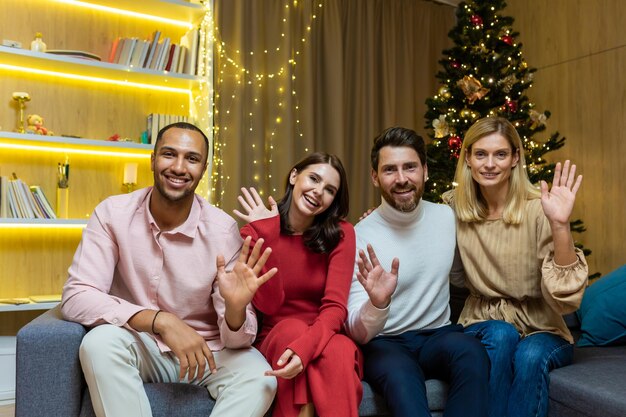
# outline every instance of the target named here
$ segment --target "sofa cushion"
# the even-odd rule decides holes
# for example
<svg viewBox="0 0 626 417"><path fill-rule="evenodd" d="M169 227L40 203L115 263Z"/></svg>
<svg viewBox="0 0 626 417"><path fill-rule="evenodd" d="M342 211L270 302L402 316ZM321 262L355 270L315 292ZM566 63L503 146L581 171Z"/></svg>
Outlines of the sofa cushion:
<svg viewBox="0 0 626 417"><path fill-rule="evenodd" d="M549 417L597 416L608 417L626 417L626 385L624 381L626 373L626 346L617 346L615 347L575 347L573 364L554 370L550 373L550 383L549 394L550 402Z"/></svg>
<svg viewBox="0 0 626 417"><path fill-rule="evenodd" d="M206 389L196 385L169 383L144 383L154 417L163 417L175 415L183 415L187 417L206 417L208 412L212 409L215 402L210 397ZM376 417L388 416L388 411L384 399L374 393L369 384L363 381L363 398L359 408L359 416ZM431 379L426 381L428 401L433 417L441 416L447 395L448 387L443 381ZM95 417L88 389L83 395L80 417Z"/></svg>
<svg viewBox="0 0 626 417"><path fill-rule="evenodd" d="M624 308L624 300L626 300L626 265L624 265L589 286L586 290L578 313L581 323L581 336L577 343L578 346L604 346L626 344L626 308Z"/></svg>
<svg viewBox="0 0 626 417"><path fill-rule="evenodd" d="M206 417L213 407L215 402L209 395L207 389L200 386L182 383L147 383L144 384L154 417L182 416L189 417ZM83 392L83 397L80 417L95 417L88 388Z"/></svg>
<svg viewBox="0 0 626 417"><path fill-rule="evenodd" d="M376 395L368 383L363 380L363 397L359 409L359 416L368 417L372 417L389 416L385 400L381 396ZM430 379L426 381L426 389L429 408L433 417L441 416L444 408L448 392L448 385L440 380Z"/></svg>

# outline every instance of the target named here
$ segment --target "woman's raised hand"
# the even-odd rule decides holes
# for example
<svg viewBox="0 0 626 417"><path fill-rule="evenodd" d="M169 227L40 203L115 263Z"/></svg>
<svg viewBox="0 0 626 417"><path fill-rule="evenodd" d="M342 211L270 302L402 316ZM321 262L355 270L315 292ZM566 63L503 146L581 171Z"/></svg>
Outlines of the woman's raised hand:
<svg viewBox="0 0 626 417"><path fill-rule="evenodd" d="M566 225L569 227L569 219L572 212L576 194L582 182L582 175L576 176L576 165L570 165L570 161L566 160L562 168L560 162L556 164L552 186L548 191L548 185L545 181L541 181L541 201L544 213L551 223Z"/></svg>
<svg viewBox="0 0 626 417"><path fill-rule="evenodd" d="M233 212L236 216L248 223L278 215L278 211L277 204L272 197L268 197L269 209L264 205L262 200L255 188L251 187L249 189L241 188L242 195L238 196L238 200L246 214L243 213L235 209Z"/></svg>

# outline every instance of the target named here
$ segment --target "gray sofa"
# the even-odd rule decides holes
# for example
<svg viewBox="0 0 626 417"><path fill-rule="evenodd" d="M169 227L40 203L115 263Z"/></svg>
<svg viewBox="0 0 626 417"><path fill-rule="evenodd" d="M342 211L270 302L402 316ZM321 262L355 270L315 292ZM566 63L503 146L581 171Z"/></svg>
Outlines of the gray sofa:
<svg viewBox="0 0 626 417"><path fill-rule="evenodd" d="M612 346L610 347L575 347L573 363L568 366L550 372L549 409L549 417L626 417L626 346ZM575 314L566 316L566 320L576 340L580 333L580 324Z"/></svg>
<svg viewBox="0 0 626 417"><path fill-rule="evenodd" d="M78 350L86 329L78 324L62 320L58 306L36 318L21 329L17 334L16 373L16 417L94 417L88 390L83 377L78 357ZM183 384L145 384L147 394L151 403L154 417L207 417L214 403L204 388ZM361 416L389 416L383 399L373 393L370 387L364 382L364 393L359 412ZM428 380L427 385L429 405L435 416L441 416L447 392L447 384L437 380Z"/></svg>
<svg viewBox="0 0 626 417"><path fill-rule="evenodd" d="M22 328L17 334L16 417L90 417L94 415L78 359L78 349L86 330L83 326L62 320L59 309L55 308L45 313ZM626 346L612 347L576 347L574 351L574 361L572 365L550 372L549 417L626 417ZM205 389L185 384L145 384L155 417L183 416L188 417L207 417L214 403ZM359 411L361 416L389 416L384 400L373 392L364 381L364 395ZM447 394L447 384L437 380L428 380L427 384L428 398L433 417L441 417ZM454 289L450 293L454 321L458 316L458 306L462 304L466 294ZM566 318L576 337L579 329L575 315L571 315Z"/></svg>

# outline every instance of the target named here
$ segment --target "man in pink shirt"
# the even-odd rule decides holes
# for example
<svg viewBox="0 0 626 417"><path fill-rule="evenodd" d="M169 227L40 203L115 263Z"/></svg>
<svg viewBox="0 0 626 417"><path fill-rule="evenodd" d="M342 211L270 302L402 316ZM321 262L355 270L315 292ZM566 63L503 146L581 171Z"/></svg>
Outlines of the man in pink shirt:
<svg viewBox="0 0 626 417"><path fill-rule="evenodd" d="M263 416L271 404L276 390L276 378L263 375L270 368L263 356L251 346L257 331L256 317L250 303L256 289L276 273L275 268L258 277L271 251L261 251L262 240L250 250L250 239L242 243L236 222L221 210L213 207L194 192L207 167L208 139L200 129L188 123L175 123L164 128L159 132L151 159L155 186L108 198L97 206L86 227L69 271L69 277L64 287L61 307L64 318L94 328L84 337L80 350L80 358L96 416L152 416L150 405L143 386L144 382L185 382L205 386L216 401L213 416Z"/></svg>

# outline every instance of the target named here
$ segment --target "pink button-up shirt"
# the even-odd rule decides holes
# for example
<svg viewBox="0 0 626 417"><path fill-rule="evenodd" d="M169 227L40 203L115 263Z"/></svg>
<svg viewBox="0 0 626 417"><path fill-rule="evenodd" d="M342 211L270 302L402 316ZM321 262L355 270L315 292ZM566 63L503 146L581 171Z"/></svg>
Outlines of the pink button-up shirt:
<svg viewBox="0 0 626 417"><path fill-rule="evenodd" d="M225 305L216 281L216 256L221 253L228 262L226 269L232 269L242 245L236 222L220 209L214 207L198 196L194 199L188 219L180 226L170 231L161 232L148 209L152 186L132 193L110 197L97 206L85 229L69 270L69 277L63 289L61 308L66 319L89 327L107 323L123 327L133 315L144 309L159 309L176 315L204 337L210 350L251 346L256 334L257 322L252 306L248 306L244 324L236 331L230 330L224 318ZM156 338L162 351L170 350L157 335Z"/></svg>

